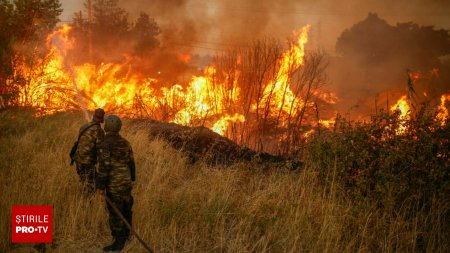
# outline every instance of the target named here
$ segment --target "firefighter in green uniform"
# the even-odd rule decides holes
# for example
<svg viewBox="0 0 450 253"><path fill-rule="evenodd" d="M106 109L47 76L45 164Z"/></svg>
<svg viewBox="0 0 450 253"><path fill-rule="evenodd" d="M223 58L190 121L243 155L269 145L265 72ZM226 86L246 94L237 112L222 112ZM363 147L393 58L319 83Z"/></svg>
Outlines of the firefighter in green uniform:
<svg viewBox="0 0 450 253"><path fill-rule="evenodd" d="M97 159L97 152L99 145L103 140L105 134L100 124L103 123L105 113L103 109L96 109L94 113L92 121L82 126L79 131L79 136L78 145L74 156L74 160L76 164L77 174L79 175L81 183L85 186L86 193L94 193L95 187L95 174Z"/></svg>
<svg viewBox="0 0 450 253"><path fill-rule="evenodd" d="M122 123L119 117L111 115L105 118L105 124L104 128L106 133L104 141L99 145L99 169L96 178L96 187L99 194L104 195L111 200L130 225L132 224L132 212L133 198L131 194L132 186L132 182L135 181L135 164L132 149L128 141L119 135ZM111 206L107 203L109 214L109 223L112 235L115 240L111 245L104 247L103 251L119 251L123 248L130 234L130 230Z"/></svg>

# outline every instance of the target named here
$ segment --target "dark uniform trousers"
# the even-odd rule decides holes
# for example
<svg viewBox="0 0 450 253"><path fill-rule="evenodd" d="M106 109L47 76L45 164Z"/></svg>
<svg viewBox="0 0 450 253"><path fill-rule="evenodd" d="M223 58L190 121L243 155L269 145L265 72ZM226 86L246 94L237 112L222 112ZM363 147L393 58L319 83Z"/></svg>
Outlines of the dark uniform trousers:
<svg viewBox="0 0 450 253"><path fill-rule="evenodd" d="M131 225L132 221L132 213L133 199L131 194L132 188L132 183L135 179L135 165L131 147L128 141L121 137L118 133L108 132L105 137L105 140L99 145L99 169L96 178L97 189L106 190L106 195L117 208L119 212L123 215L126 221ZM111 231L113 237L124 239L130 235L130 231L126 224L121 219L112 206L108 202L107 206L109 213L109 223Z"/></svg>
<svg viewBox="0 0 450 253"><path fill-rule="evenodd" d="M129 224L132 225L132 214L133 198L130 193L119 194L115 194L107 193L107 197L112 201L117 208L122 214ZM109 213L109 223L111 231L113 237L127 237L131 234L129 229L119 216L108 203L107 206Z"/></svg>

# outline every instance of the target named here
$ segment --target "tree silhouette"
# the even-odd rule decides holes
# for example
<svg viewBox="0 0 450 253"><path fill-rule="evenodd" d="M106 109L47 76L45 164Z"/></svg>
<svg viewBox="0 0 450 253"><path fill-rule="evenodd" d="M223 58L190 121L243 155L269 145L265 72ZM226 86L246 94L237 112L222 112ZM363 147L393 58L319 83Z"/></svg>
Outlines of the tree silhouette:
<svg viewBox="0 0 450 253"><path fill-rule="evenodd" d="M153 18L150 18L148 14L141 12L139 17L136 21L131 31L136 40L135 48L135 53L140 54L144 54L149 52L160 44L156 37L161 31L159 27Z"/></svg>
<svg viewBox="0 0 450 253"><path fill-rule="evenodd" d="M450 38L449 31L441 29L437 30L432 26L420 26L412 22L404 23L400 23L395 26L391 26L384 20L379 18L377 14L370 13L366 19L356 24L349 29L345 30L338 39L336 45L336 51L341 54L344 58L352 59L365 66L378 66L390 62L395 61L402 65L407 66L413 69L430 69L438 66L440 63L439 57L446 55L450 53Z"/></svg>
<svg viewBox="0 0 450 253"><path fill-rule="evenodd" d="M330 76L335 84L335 89L342 100L340 107L357 117L361 114L368 114L372 110L374 97L378 107L385 107L388 103L387 96L392 94L392 99L397 99L400 93L406 94L413 84L417 94L417 103L425 102L430 99L434 99L449 90L450 76L450 61L446 55L450 54L450 35L448 30L438 29L432 26L422 26L411 22L392 25L388 23L376 14L370 13L367 18L342 32L336 43L336 51L339 55L332 59L330 66ZM404 74L408 68L413 73L417 73L422 79L408 81L409 76ZM382 99L376 99L381 95ZM426 97L421 94L427 93Z"/></svg>
<svg viewBox="0 0 450 253"><path fill-rule="evenodd" d="M118 0L95 0L93 3L93 19L95 34L101 35L97 37L103 36L106 34L110 34L118 36L123 35L127 33L129 29L128 17L128 13L122 8L118 6Z"/></svg>
<svg viewBox="0 0 450 253"><path fill-rule="evenodd" d="M118 5L118 0L94 0L92 7L92 22L91 27L81 12L74 13L72 24L75 28L72 34L76 39L75 61L93 61L98 63L106 61L120 61L124 55L131 55L144 56L159 45L157 37L160 32L160 29L155 20L145 13L141 13L135 22L130 21L128 14L125 10ZM92 51L93 57L87 54L79 54L79 52L87 52L89 47ZM92 35L92 41L89 41L89 31Z"/></svg>

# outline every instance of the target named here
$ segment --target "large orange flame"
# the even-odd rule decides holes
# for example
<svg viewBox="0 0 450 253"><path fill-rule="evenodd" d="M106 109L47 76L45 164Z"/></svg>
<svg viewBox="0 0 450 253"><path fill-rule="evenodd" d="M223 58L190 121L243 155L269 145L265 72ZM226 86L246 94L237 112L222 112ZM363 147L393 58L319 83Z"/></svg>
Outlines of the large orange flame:
<svg viewBox="0 0 450 253"><path fill-rule="evenodd" d="M185 90L182 85L176 84L169 88L163 87L157 90L153 87L156 82L154 78L140 78L129 71L129 62L119 64L105 63L98 66L88 63L77 66L73 66L65 62L67 50L71 48L72 42L68 35L71 30L70 26L64 25L48 37L48 44L50 45L49 62L45 64L42 73L34 73L32 68L20 70L31 75L29 85L22 87L20 91L22 95L19 103L28 106L45 108L47 113L81 107L90 110L100 107L109 112L124 113L131 115L136 112L138 107L152 116L185 125L195 125L207 118L216 118L218 122L208 122L218 133L224 133L229 122L242 122L244 116L237 114L230 117L227 110L228 105L237 102L239 95L239 89L234 87L232 92L226 90L220 85L214 84L212 79L216 71L214 67L206 67L203 76L194 76ZM181 54L184 59L189 59L187 55Z"/></svg>
<svg viewBox="0 0 450 253"><path fill-rule="evenodd" d="M237 113L232 116L226 115L220 119L212 126L211 130L221 135L225 135L227 129L228 129L230 122L243 122L245 121L245 117L242 115Z"/></svg>
<svg viewBox="0 0 450 253"><path fill-rule="evenodd" d="M247 122L252 115L259 115L260 110L268 112L269 117L276 118L278 126L287 127L291 116L298 114L303 108L315 105L311 100L306 104L291 83L292 74L304 65L305 46L308 41L309 26L304 27L295 33L295 40L278 60L275 78L263 85L263 91L261 96L250 101L251 106L249 111L244 110L242 105L248 94L240 94L244 84L239 83L239 70L229 77L226 73L219 73L215 66L206 67L201 75L193 76L187 84L176 84L169 86L162 84L160 80L147 76L143 76L133 72L131 67L134 63L134 58L128 57L121 63L108 63L96 64L86 63L77 65L68 61L67 52L75 46L70 34L72 28L68 25L64 25L48 36L49 53L46 57L38 60L34 67L24 64L14 70L21 73L26 80L19 90L19 105L44 108L46 113L80 108L91 111L100 107L111 113L125 114L129 116L145 116L169 122L193 126L203 125L222 135L227 135L229 126L253 126ZM399 110L400 125L395 133L402 134L407 130L406 121L410 119L410 105L406 95L398 100L390 109L394 111ZM442 95L437 119L443 126L449 117L446 102L450 100L450 95ZM312 96L329 104L334 104L339 100L334 93L312 90ZM316 124L328 128L333 127L335 120L321 120ZM190 61L190 55L183 52L178 54L179 60L185 62ZM416 79L422 76L418 73L411 73L411 78ZM243 63L240 55L236 60L237 66ZM429 78L438 74L438 70L432 70ZM314 129L302 135L306 137L312 135Z"/></svg>
<svg viewBox="0 0 450 253"><path fill-rule="evenodd" d="M305 106L301 97L292 90L290 83L290 78L293 72L304 64L305 46L308 40L309 25L304 27L295 33L295 40L278 61L275 78L263 86L263 92L257 103L252 99L250 110L245 113L242 104L248 94L241 94L241 88L243 84L239 83L239 70L230 77L225 73L217 73L217 68L213 66L206 67L202 75L192 77L188 84L175 84L168 87L156 78L142 76L133 72L131 67L134 63L134 58L128 57L123 63L104 63L95 65L90 63L86 63L77 65L69 61L68 52L73 48L74 42L71 38L70 33L72 28L68 25L64 25L48 36L49 55L39 64L42 68L23 67L21 71L29 76L28 85L22 87L20 91L21 97L19 103L28 106L44 108L46 113L81 108L88 112L100 107L109 113L124 114L128 116L145 116L169 122L193 126L203 125L222 135L227 135L228 128L234 124L241 124L247 121L247 117L262 109L269 109L269 116L280 118L280 126L285 126L288 117L297 114L299 109ZM313 96L332 104L338 100L334 93L313 91ZM178 53L179 60L187 62L191 57L185 53ZM237 65L241 65L242 59L239 55L236 60ZM322 122L323 126L328 126L326 122Z"/></svg>
<svg viewBox="0 0 450 253"><path fill-rule="evenodd" d="M294 109L301 107L303 103L302 99L296 96L292 90L289 83L289 78L293 70L295 70L304 64L305 46L308 41L308 34L310 27L308 24L296 33L297 39L295 44L291 45L290 49L286 52L285 52L280 60L280 66L277 72L276 78L265 86L262 99L259 105L263 107L269 105L272 116L276 116L280 111L289 114L295 114L296 110ZM253 104L253 109L258 111L257 105Z"/></svg>
<svg viewBox="0 0 450 253"><path fill-rule="evenodd" d="M178 124L189 125L194 124L198 121L203 121L207 117L219 116L227 111L226 105L237 102L239 95L239 89L234 90L233 95L229 101L227 101L227 97L223 88L223 85L214 85L213 79L216 72L215 68L211 67L207 67L204 72L204 76L197 76L193 77L186 90L187 91L178 90L178 94L184 101L186 105L177 112L173 121ZM225 119L219 119L219 121L227 121L234 120L232 116L231 119L228 115L224 115Z"/></svg>

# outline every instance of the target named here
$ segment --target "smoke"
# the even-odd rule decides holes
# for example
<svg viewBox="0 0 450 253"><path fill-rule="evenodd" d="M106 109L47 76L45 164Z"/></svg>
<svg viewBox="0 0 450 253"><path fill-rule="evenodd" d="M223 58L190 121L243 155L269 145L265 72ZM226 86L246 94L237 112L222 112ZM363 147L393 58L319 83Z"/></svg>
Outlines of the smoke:
<svg viewBox="0 0 450 253"><path fill-rule="evenodd" d="M258 0L238 1L211 1L189 0L171 0L167 1L161 0L151 1L139 0L121 1L121 6L130 13L130 17L134 17L143 11L155 18L162 29L161 39L163 44L174 46L189 51L195 51L204 54L214 54L229 47L240 45L250 42L256 38L266 36L287 38L293 30L297 30L307 23L305 21L297 22L299 16L293 15L278 15L296 7L296 1L262 1Z"/></svg>
<svg viewBox="0 0 450 253"><path fill-rule="evenodd" d="M129 13L131 19L136 18L140 12L145 12L155 19L162 28L161 41L171 46L187 51L194 51L204 55L216 53L231 45L247 43L258 37L267 36L283 39L287 38L292 32L307 24L312 25L309 47L319 47L333 53L336 41L341 32L355 23L365 18L369 12L377 13L391 24L410 21L423 25L434 25L439 28L450 29L450 0L418 0L414 1L404 0L393 1L389 0L370 1L348 0L339 1L319 0L249 0L245 1L233 0L134 0L122 0L118 3ZM65 9L64 16L70 16L73 12L83 9L82 1L78 1L78 6L71 0L61 0Z"/></svg>
<svg viewBox="0 0 450 253"><path fill-rule="evenodd" d="M129 12L131 17L135 17L142 11L146 12L157 20L163 29L163 40L175 42L184 47L193 46L220 49L229 45L245 43L262 36L268 36L285 39L294 31L306 24L312 24L311 40L314 45L332 52L337 38L344 29L365 18L369 12L376 12L390 23L405 22L410 21L424 25L435 25L442 28L450 28L450 2L445 0L418 0L413 2L406 0L392 1L388 0L372 1L349 0L343 1L315 0L251 0L243 1L233 0L225 1L213 0L209 1L201 0L129 0L121 2L121 6ZM212 50L196 50L205 53L213 53ZM190 47L194 49L200 48Z"/></svg>
<svg viewBox="0 0 450 253"><path fill-rule="evenodd" d="M130 14L131 20L138 16L141 12L145 12L157 21L158 25L162 28L160 39L163 46L170 47L183 47L186 41L192 43L197 37L197 33L202 28L202 24L201 20L196 20L189 12L187 8L188 0L169 0L165 1L159 0L155 1L137 0L130 1L121 1L120 5ZM203 14L199 16L205 16Z"/></svg>

